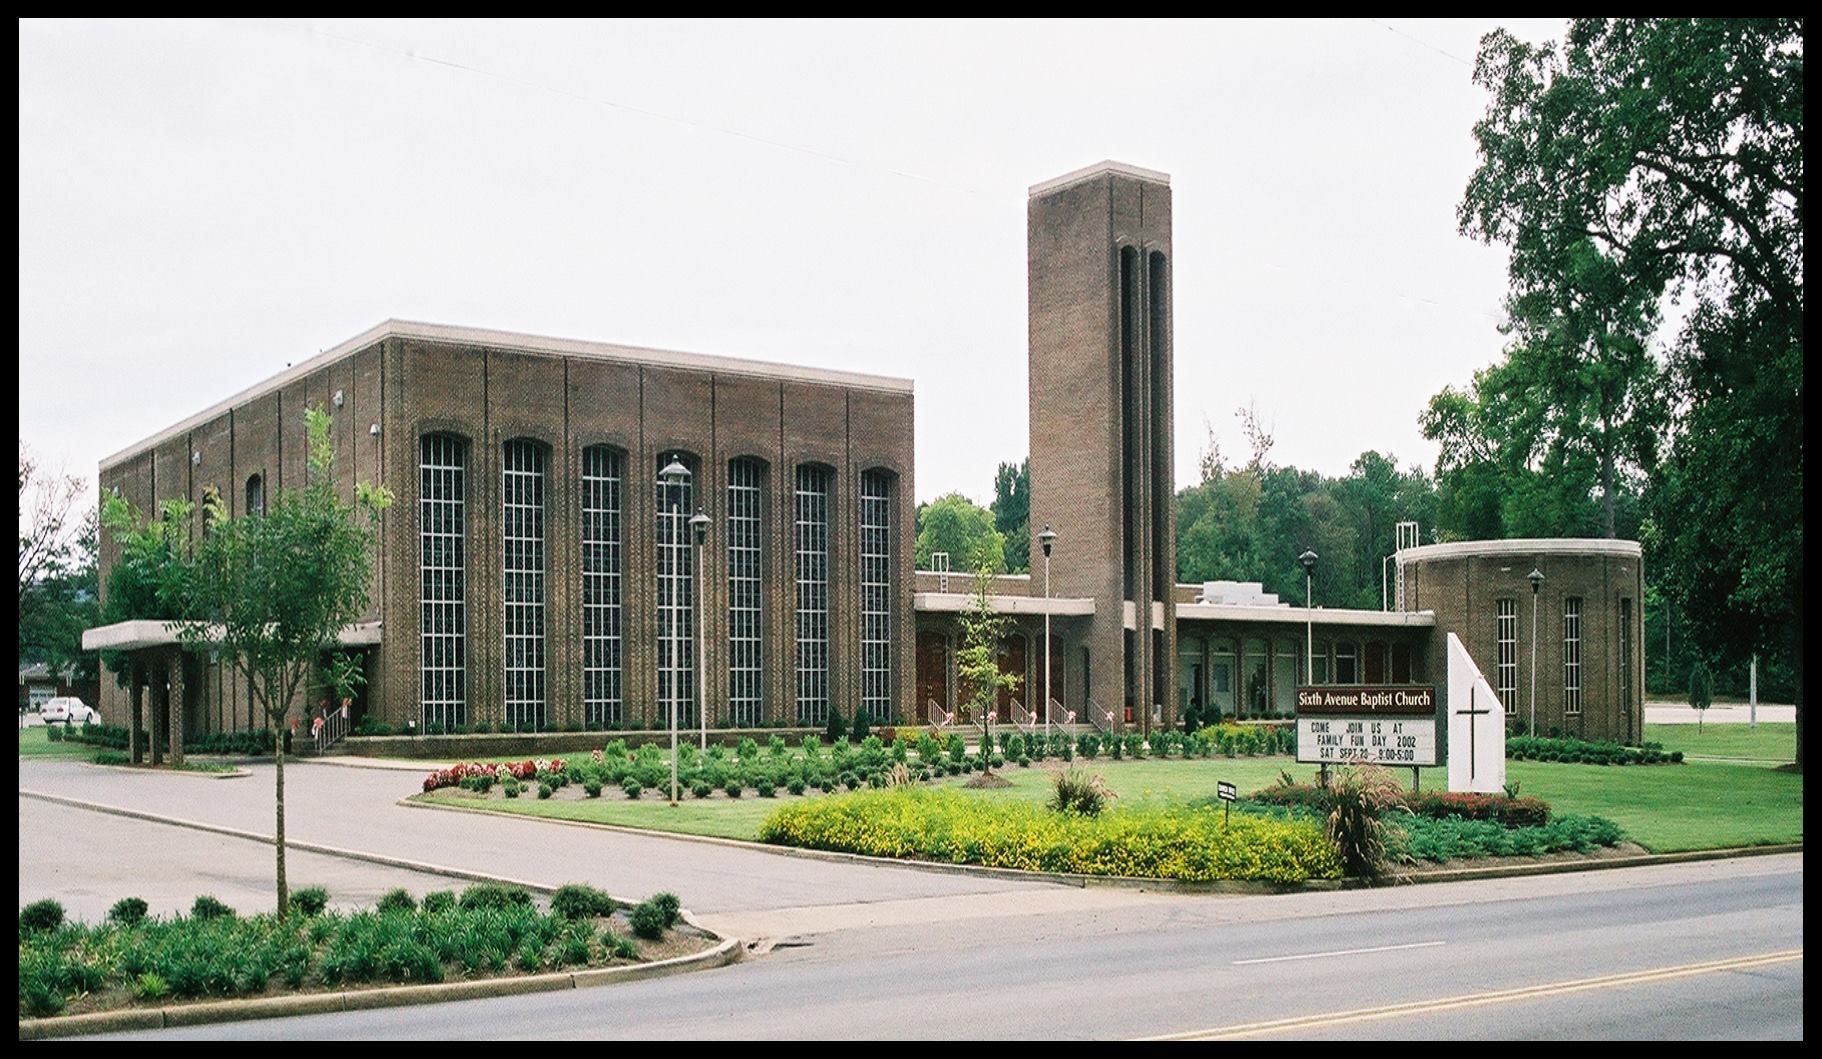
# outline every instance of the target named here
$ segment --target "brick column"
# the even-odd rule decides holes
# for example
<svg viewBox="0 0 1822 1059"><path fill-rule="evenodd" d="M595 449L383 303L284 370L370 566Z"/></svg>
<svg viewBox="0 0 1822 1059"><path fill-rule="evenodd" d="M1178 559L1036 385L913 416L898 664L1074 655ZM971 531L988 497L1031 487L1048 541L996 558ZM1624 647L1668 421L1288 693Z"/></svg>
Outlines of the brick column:
<svg viewBox="0 0 1822 1059"><path fill-rule="evenodd" d="M164 752L161 746L161 737L167 730L164 711L168 706L168 689L165 683L165 668L160 660L151 665L146 673L148 689L150 693L150 713L147 737L151 753L151 764L155 767L163 763Z"/></svg>
<svg viewBox="0 0 1822 1059"><path fill-rule="evenodd" d="M130 759L134 765L142 763L145 750L142 723L142 712L144 684L140 667L136 661L129 664L129 747Z"/></svg>
<svg viewBox="0 0 1822 1059"><path fill-rule="evenodd" d="M167 694L167 716L169 731L167 755L172 766L179 767L183 764L184 715L186 698L185 691L183 658L182 649L172 649L167 657L166 664L171 688Z"/></svg>

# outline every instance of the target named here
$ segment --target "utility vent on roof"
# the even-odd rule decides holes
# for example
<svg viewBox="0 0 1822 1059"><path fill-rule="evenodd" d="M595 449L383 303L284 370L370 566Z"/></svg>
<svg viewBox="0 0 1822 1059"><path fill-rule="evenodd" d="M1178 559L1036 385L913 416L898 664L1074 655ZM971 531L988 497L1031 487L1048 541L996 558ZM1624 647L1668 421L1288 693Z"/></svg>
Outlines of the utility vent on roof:
<svg viewBox="0 0 1822 1059"><path fill-rule="evenodd" d="M1264 592L1261 582L1210 581L1204 582L1201 593L1195 602L1213 604L1256 606L1288 606L1280 602L1276 594Z"/></svg>

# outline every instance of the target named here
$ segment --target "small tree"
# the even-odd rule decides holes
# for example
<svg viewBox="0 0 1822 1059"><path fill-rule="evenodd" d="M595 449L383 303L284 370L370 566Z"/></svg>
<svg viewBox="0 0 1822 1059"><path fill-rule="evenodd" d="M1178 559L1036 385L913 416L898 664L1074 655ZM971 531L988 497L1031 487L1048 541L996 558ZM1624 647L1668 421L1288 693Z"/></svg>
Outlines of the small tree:
<svg viewBox="0 0 1822 1059"><path fill-rule="evenodd" d="M1712 702L1713 678L1705 661L1698 661L1692 669L1690 678L1689 699L1690 704L1698 713L1698 734L1702 729L1702 722L1706 711Z"/></svg>
<svg viewBox="0 0 1822 1059"><path fill-rule="evenodd" d="M972 693L969 703L978 716L982 730L981 755L983 772L990 772L992 743L990 725L1000 689L1015 690L1021 681L1021 677L1001 671L997 656L1010 620L993 611L989 602L994 569L989 558L977 556L976 588L970 609L964 612L961 619L964 631L963 645L957 656L958 675Z"/></svg>
<svg viewBox="0 0 1822 1059"><path fill-rule="evenodd" d="M389 491L360 482L352 504L337 493L332 476L334 456L330 415L318 407L305 412L308 462L304 487L280 491L265 511L231 519L219 494L212 491L204 499L205 535L197 547L190 586L195 623L184 626L186 640L206 641L247 675L254 700L275 729L275 825L277 908L281 916L289 911L285 858L284 737L289 706L308 685L322 656L336 647L340 630L357 620L367 606L379 512L392 502ZM346 682L346 672L331 673L332 682Z"/></svg>

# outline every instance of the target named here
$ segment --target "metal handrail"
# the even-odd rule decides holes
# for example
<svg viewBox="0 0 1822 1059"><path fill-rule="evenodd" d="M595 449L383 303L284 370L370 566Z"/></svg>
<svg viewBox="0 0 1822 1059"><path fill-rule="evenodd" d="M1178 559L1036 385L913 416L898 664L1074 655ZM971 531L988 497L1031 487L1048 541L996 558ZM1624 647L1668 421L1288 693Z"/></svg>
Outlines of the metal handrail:
<svg viewBox="0 0 1822 1059"><path fill-rule="evenodd" d="M1114 719L1111 712L1102 707L1091 697L1088 701L1089 709L1089 718L1096 728L1105 733L1112 733L1114 729Z"/></svg>
<svg viewBox="0 0 1822 1059"><path fill-rule="evenodd" d="M953 724L955 718L953 713L945 710L933 699L926 699L926 706L928 722L934 727L939 728L947 727Z"/></svg>
<svg viewBox="0 0 1822 1059"><path fill-rule="evenodd" d="M1034 713L1026 708L1016 697L1009 698L1010 706L1010 715L1015 725L1022 731L1031 733L1038 725L1038 719Z"/></svg>
<svg viewBox="0 0 1822 1059"><path fill-rule="evenodd" d="M331 711L323 717L323 725L319 728L315 728L313 732L316 753L320 755L347 734L351 726L345 707Z"/></svg>
<svg viewBox="0 0 1822 1059"><path fill-rule="evenodd" d="M1060 726L1073 726L1076 722L1076 715L1074 711L1064 708L1062 704L1053 698L1048 700L1047 713L1051 723Z"/></svg>

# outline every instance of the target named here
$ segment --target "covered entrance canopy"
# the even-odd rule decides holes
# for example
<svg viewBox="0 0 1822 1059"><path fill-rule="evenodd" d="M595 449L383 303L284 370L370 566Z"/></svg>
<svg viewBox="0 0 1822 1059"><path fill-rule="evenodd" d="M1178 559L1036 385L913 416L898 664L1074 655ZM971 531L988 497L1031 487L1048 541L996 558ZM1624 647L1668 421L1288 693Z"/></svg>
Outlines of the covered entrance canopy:
<svg viewBox="0 0 1822 1059"><path fill-rule="evenodd" d="M149 747L153 765L161 764L167 751L171 765L182 765L185 734L193 726L187 719L197 710L201 680L201 658L220 637L219 626L204 625L199 639L187 641L179 634L183 623L141 619L119 622L83 631L82 649L119 652L126 655L129 697L129 750L133 763L141 763ZM344 627L337 640L344 647L373 647L381 643L381 623L377 621ZM145 690L150 689L151 717L145 718Z"/></svg>

